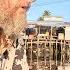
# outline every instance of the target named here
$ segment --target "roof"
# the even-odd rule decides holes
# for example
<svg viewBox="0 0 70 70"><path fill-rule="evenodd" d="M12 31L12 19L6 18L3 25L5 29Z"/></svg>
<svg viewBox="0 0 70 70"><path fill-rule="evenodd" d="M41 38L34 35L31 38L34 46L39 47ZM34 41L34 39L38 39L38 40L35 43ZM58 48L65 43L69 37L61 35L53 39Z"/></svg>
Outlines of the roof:
<svg viewBox="0 0 70 70"><path fill-rule="evenodd" d="M56 27L65 26L70 26L70 22L57 21L28 21L29 26L30 25L34 25L43 26L58 26Z"/></svg>

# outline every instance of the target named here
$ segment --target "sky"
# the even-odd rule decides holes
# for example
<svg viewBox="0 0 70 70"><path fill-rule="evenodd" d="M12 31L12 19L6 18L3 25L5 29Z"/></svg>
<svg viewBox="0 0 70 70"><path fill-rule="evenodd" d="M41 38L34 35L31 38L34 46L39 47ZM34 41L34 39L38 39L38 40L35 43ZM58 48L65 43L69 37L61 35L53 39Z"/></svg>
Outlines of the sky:
<svg viewBox="0 0 70 70"><path fill-rule="evenodd" d="M32 4L30 8L27 13L27 20L34 20L34 21L38 20L39 17L42 16L43 12L46 10L50 11L52 16L59 16L63 17L63 18L65 22L69 22L70 20L70 0L37 0L33 3Z"/></svg>

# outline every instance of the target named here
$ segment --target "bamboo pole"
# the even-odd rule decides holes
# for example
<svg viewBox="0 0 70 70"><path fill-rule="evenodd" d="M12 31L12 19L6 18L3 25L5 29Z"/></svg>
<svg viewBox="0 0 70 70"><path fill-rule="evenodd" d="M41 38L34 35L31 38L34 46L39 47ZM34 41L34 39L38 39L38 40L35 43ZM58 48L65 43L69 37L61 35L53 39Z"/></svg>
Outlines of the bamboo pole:
<svg viewBox="0 0 70 70"><path fill-rule="evenodd" d="M69 45L69 57L68 66L70 66L70 42Z"/></svg>
<svg viewBox="0 0 70 70"><path fill-rule="evenodd" d="M49 46L50 50L50 70L51 70L52 67L51 66L52 61L51 60L51 46L52 34L52 26L51 28L51 33L50 42Z"/></svg>
<svg viewBox="0 0 70 70"><path fill-rule="evenodd" d="M38 51L39 47L38 49L39 45L39 38L37 36L37 70L39 70L39 59L38 57L39 53L39 49Z"/></svg>
<svg viewBox="0 0 70 70"><path fill-rule="evenodd" d="M39 27L39 35L40 33L40 25Z"/></svg>
<svg viewBox="0 0 70 70"><path fill-rule="evenodd" d="M32 65L32 38L31 41L31 58L30 65Z"/></svg>
<svg viewBox="0 0 70 70"><path fill-rule="evenodd" d="M45 64L46 67L46 44L47 40L45 43L44 51L45 51L44 55L45 54L44 58Z"/></svg>
<svg viewBox="0 0 70 70"><path fill-rule="evenodd" d="M56 67L58 67L57 55L57 39L56 42Z"/></svg>
<svg viewBox="0 0 70 70"><path fill-rule="evenodd" d="M63 70L65 70L65 40L64 38L64 42L63 53Z"/></svg>
<svg viewBox="0 0 70 70"><path fill-rule="evenodd" d="M61 41L61 67L62 65L62 39Z"/></svg>

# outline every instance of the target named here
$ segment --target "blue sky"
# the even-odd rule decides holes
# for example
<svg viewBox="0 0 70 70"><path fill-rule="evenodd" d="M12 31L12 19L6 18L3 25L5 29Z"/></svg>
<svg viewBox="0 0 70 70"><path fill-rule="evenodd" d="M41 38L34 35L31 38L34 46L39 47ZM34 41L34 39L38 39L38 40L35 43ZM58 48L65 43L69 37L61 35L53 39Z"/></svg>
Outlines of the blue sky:
<svg viewBox="0 0 70 70"><path fill-rule="evenodd" d="M30 20L36 20L43 14L44 10L46 10L50 11L52 16L60 16L64 18L64 21L70 21L70 0L36 0L36 2L34 2L30 8L27 13L27 19Z"/></svg>

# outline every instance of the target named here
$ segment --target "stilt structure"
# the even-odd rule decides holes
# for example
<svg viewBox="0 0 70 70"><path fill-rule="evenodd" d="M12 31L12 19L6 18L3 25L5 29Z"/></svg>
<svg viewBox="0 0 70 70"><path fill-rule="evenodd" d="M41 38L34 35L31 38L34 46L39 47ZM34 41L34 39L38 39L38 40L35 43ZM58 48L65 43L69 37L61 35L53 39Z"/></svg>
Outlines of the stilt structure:
<svg viewBox="0 0 70 70"><path fill-rule="evenodd" d="M53 36L52 34L52 30L53 26L51 29L51 35L47 36L46 34L40 34L35 38L31 41L28 40L27 43L28 48L30 48L30 47L34 49L30 50L33 52L30 54L30 57L31 59L28 58L28 61L31 60L30 65L31 63L32 69L30 70L66 70L67 69L67 70L70 68L69 63L69 53L70 55L69 50L67 47L67 44L69 48L69 45L70 41L65 40L63 33L61 34L59 35L61 36ZM31 47L30 45L31 43ZM68 69L67 68L68 67Z"/></svg>

